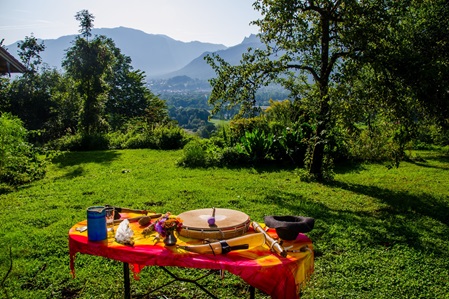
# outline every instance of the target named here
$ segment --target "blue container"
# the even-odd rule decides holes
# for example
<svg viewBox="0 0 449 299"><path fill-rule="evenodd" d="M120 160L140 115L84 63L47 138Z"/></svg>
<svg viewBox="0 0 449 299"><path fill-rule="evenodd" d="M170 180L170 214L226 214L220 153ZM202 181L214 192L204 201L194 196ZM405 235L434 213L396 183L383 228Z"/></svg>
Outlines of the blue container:
<svg viewBox="0 0 449 299"><path fill-rule="evenodd" d="M95 206L87 208L87 223L88 241L98 241L105 240L107 237L106 211L104 206Z"/></svg>

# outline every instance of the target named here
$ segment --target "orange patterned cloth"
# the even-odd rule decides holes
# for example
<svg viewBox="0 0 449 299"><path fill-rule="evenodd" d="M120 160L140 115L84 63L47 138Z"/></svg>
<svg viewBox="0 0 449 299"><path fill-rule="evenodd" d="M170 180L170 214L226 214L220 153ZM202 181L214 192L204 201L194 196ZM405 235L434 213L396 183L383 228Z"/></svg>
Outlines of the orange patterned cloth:
<svg viewBox="0 0 449 299"><path fill-rule="evenodd" d="M285 258L271 252L267 245L255 247L244 250L236 250L223 255L201 254L186 251L175 246L165 246L161 239L158 243L154 238L155 232L146 236L142 235L143 228L136 222L131 222L130 227L134 233L134 246L118 244L112 236L103 241L92 242L87 239L87 231L80 232L75 229L87 225L87 220L75 224L69 231L70 268L73 276L75 276L75 254L80 253L100 256L128 263L132 266L135 278L138 279L138 274L144 266L174 266L190 268L213 269L225 270L239 276L250 285L268 294L274 299L286 299L299 298L299 291L314 270L314 258L312 241L306 236L301 233L295 241L285 241L283 246L296 252L289 252ZM202 244L202 240L193 239L177 236L179 245L189 245ZM134 214L120 213L124 218L137 216ZM267 230L272 237L277 237L274 230ZM246 234L255 233L251 228Z"/></svg>

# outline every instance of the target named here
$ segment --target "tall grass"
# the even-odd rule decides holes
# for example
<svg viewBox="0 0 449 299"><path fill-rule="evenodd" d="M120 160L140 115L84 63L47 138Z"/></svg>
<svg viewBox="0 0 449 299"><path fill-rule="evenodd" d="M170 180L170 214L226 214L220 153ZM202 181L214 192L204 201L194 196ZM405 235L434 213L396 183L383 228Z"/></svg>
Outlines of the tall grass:
<svg viewBox="0 0 449 299"><path fill-rule="evenodd" d="M181 155L181 151L125 150L119 151L73 152L60 157L49 167L46 178L23 187L14 192L0 195L0 297L11 298L121 298L123 293L122 263L94 256L78 255L76 261L76 279L70 277L67 232L72 225L86 218L86 207L105 204L176 213L199 208L218 207L237 209L246 213L254 220L263 221L263 215L302 215L316 218L315 229L308 233L315 245L315 271L302 294L302 298L446 298L449 293L449 158L436 152L419 152L420 159L402 163L399 168L388 169L380 164L349 166L337 168L334 183L325 184L300 182L297 169L260 168L222 169L186 169L175 166ZM207 298L198 290L182 282L147 295L149 288L156 288L170 279L159 268L147 267L141 274L141 280L132 282L132 294L139 298ZM216 275L203 280L209 289L220 298L244 298L249 296L247 285L237 277L227 273L223 281ZM172 269L190 277L198 275L196 270ZM256 298L268 298L264 294L257 292Z"/></svg>

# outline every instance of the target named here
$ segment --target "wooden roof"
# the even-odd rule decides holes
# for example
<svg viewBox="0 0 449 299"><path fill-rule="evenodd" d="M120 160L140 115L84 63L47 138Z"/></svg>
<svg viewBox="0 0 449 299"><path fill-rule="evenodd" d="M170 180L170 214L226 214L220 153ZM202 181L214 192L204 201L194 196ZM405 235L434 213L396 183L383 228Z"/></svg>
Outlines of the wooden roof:
<svg viewBox="0 0 449 299"><path fill-rule="evenodd" d="M24 65L17 60L17 59L7 52L7 50L0 46L0 74L22 73L26 71L26 69Z"/></svg>

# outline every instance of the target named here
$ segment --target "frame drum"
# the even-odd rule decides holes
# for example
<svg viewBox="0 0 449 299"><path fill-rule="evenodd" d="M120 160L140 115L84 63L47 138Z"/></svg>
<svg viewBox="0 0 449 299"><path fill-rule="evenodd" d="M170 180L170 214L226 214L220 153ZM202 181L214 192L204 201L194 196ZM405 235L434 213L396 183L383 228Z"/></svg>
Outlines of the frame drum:
<svg viewBox="0 0 449 299"><path fill-rule="evenodd" d="M183 225L179 234L185 237L199 239L217 239L219 240L232 238L240 236L246 233L250 225L250 220L249 216L242 212L236 210L216 208L215 211L215 225L209 225L208 220L212 215L214 209L210 208L208 209L202 209L189 211L179 214L178 217L182 219Z"/></svg>

